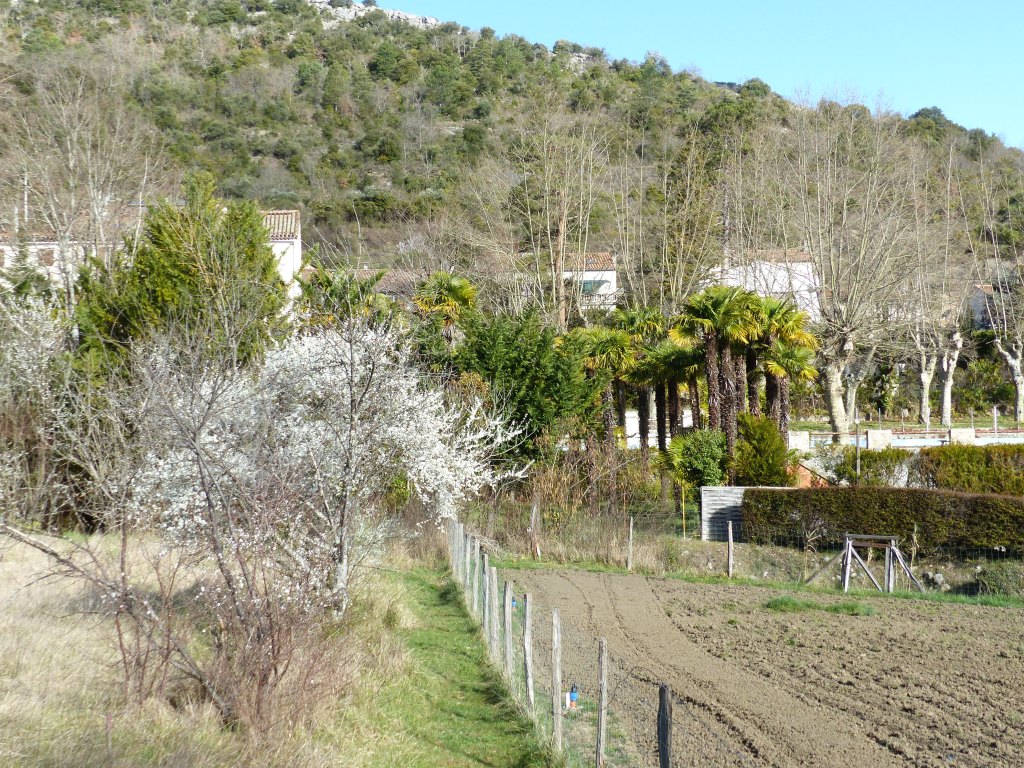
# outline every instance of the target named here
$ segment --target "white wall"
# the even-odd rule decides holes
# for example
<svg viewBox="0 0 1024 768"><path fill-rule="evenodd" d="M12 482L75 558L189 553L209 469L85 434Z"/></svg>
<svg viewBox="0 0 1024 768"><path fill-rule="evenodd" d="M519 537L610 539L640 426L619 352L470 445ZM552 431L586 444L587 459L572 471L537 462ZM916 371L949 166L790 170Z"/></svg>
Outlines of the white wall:
<svg viewBox="0 0 1024 768"><path fill-rule="evenodd" d="M780 298L791 297L798 309L806 313L812 322L821 319L817 298L818 286L813 263L809 261L779 262L757 261L749 264L720 269L719 274L721 282L725 285L744 288L762 295L776 296Z"/></svg>

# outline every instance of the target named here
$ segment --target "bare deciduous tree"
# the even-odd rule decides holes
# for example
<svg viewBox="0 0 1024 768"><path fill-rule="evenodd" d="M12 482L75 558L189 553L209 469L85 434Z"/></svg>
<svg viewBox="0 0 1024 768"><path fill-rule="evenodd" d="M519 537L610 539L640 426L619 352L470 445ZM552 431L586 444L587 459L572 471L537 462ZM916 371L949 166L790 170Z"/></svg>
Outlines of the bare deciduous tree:
<svg viewBox="0 0 1024 768"><path fill-rule="evenodd" d="M888 334L892 303L900 288L905 266L905 250L913 221L911 205L914 182L908 144L900 134L898 117L885 113L873 114L864 106L823 101L815 108L805 107L794 110L787 127L768 129L751 161L770 164L755 177L772 182L759 185L767 196L765 220L754 229L762 246L806 250L812 260L817 292L817 333L821 341L819 358L832 432L845 433L854 410L856 390L868 372L876 349Z"/></svg>
<svg viewBox="0 0 1024 768"><path fill-rule="evenodd" d="M75 279L85 258L90 255L109 261L124 235L133 240L141 222L143 201L169 181L160 142L152 128L130 108L126 99L127 65L69 55L52 59L25 76L33 83L33 93L26 98L11 87L3 93L1 125L4 133L0 184L6 204L4 214L19 210L14 226L29 235L36 231L54 239L58 248L53 267L58 271L68 308L75 305Z"/></svg>

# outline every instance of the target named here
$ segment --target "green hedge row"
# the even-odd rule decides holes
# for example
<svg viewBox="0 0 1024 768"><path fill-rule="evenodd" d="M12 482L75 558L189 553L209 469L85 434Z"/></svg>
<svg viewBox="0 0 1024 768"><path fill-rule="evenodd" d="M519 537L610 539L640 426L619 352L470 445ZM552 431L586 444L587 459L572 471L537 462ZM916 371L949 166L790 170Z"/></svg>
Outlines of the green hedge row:
<svg viewBox="0 0 1024 768"><path fill-rule="evenodd" d="M812 538L822 541L837 541L846 533L873 535L896 535L906 544L914 534L916 523L918 545L926 550L942 546L953 548L983 548L1003 546L1017 550L1024 549L1024 497L987 494L972 494L926 489L904 489L861 486L783 490L773 489L747 489L743 501L743 534L752 543L785 543Z"/></svg>
<svg viewBox="0 0 1024 768"><path fill-rule="evenodd" d="M847 483L851 485L888 486L905 485L908 464L912 461L914 454L908 450L892 447L879 450L860 450L860 474L857 473L857 452L855 446L845 446L842 451L830 457L826 465L826 469L838 483Z"/></svg>
<svg viewBox="0 0 1024 768"><path fill-rule="evenodd" d="M937 488L975 493L994 493L1024 495L1024 444L1018 445L995 445L983 446L951 445L922 449L912 463L912 483L929 488Z"/></svg>

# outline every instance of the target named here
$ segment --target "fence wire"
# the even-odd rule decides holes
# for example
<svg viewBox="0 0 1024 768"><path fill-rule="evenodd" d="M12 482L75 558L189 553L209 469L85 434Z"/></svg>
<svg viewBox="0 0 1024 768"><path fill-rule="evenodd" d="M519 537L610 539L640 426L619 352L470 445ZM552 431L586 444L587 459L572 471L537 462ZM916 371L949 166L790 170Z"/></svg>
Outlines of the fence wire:
<svg viewBox="0 0 1024 768"><path fill-rule="evenodd" d="M676 673L659 661L646 662L636 649L624 648L609 644L605 768L628 768L658 765L657 727L659 685ZM491 657L517 707L533 722L539 740L552 744L555 725L552 671L552 607L534 595L531 612L533 703L528 698L524 637L526 605L523 586L513 584L514 603L509 627L505 626L504 598L507 574L497 573L498 592L492 604L497 610L496 639ZM595 766L598 716L598 640L609 628L593 625L585 599L578 615L561 615L561 682L557 698L562 725L561 753L567 766ZM915 576L930 590L966 594L1001 593L1021 588L1024 563L1020 552L1000 547L925 551L901 541L902 552ZM797 585L815 576L818 585L841 587L840 564L844 541L796 536L758 545L745 541L741 527L733 531L732 562L734 577ZM673 691L673 765L759 766L758 758L710 703L692 694L687 679L678 679L680 689ZM477 561L474 547L466 550L466 527L454 522L449 528L449 551L454 578L464 588L468 610L481 626L485 643L490 638L487 579L482 557ZM674 564L681 571L722 577L729 570L729 543L672 537ZM881 581L882 555L869 550L864 553L865 564ZM851 572L851 589L873 589L872 583L863 571ZM664 538L658 521L652 530L633 520L639 537ZM915 589L908 577L897 568L894 581L896 590ZM565 695L575 687L578 696L573 706L565 706ZM512 656L506 668L505 639L510 633Z"/></svg>

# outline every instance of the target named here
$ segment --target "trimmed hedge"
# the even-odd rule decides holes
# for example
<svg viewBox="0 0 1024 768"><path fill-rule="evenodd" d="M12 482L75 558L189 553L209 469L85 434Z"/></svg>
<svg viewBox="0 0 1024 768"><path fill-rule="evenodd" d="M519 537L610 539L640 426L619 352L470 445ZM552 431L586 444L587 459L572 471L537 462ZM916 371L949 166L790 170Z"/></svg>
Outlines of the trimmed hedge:
<svg viewBox="0 0 1024 768"><path fill-rule="evenodd" d="M914 455L911 451L899 448L891 447L879 450L870 450L864 449L860 451L860 474L858 478L856 467L857 452L855 446L845 446L839 454L826 467L834 477L836 482L845 482L851 485L884 486L904 486L907 473L906 467Z"/></svg>
<svg viewBox="0 0 1024 768"><path fill-rule="evenodd" d="M938 447L922 449L914 461L911 469L914 483L929 488L936 488L977 493L991 493L1024 495L1024 445L993 445L985 446L947 445Z"/></svg>
<svg viewBox="0 0 1024 768"><path fill-rule="evenodd" d="M925 489L899 489L861 486L785 490L775 489L747 489L742 506L744 536L753 543L787 543L813 535L825 541L839 540L846 533L873 535L894 535L905 541L910 541L916 524L919 547L982 548L1002 546L1018 550L1024 549L1024 498L990 494L971 494Z"/></svg>

